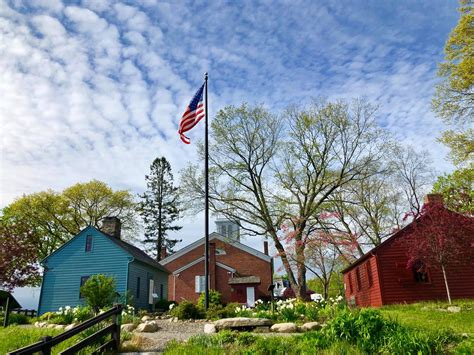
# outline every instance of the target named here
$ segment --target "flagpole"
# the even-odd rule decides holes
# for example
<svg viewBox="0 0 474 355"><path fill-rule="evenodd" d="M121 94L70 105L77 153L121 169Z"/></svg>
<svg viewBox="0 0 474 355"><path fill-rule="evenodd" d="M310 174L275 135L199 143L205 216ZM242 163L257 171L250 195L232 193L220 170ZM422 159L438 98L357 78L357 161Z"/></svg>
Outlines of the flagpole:
<svg viewBox="0 0 474 355"><path fill-rule="evenodd" d="M208 74L206 71L205 76L205 309L207 310L209 306L209 285L210 281L209 274L209 178L208 155Z"/></svg>

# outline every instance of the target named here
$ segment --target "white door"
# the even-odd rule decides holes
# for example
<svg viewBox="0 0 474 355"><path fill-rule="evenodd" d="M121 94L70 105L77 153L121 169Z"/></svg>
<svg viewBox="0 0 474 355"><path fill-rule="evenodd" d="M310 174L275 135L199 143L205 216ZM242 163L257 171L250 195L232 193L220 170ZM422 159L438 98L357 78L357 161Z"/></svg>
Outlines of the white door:
<svg viewBox="0 0 474 355"><path fill-rule="evenodd" d="M255 302L255 288L253 287L248 287L246 288L247 300L247 306L252 307L254 306Z"/></svg>

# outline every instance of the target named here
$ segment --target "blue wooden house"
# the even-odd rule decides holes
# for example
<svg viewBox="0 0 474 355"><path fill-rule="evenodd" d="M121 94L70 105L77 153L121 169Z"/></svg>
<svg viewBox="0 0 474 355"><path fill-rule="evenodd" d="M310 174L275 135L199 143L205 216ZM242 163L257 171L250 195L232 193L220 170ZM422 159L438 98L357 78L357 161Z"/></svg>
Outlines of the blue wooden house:
<svg viewBox="0 0 474 355"><path fill-rule="evenodd" d="M168 291L167 287L168 271L156 261L138 248L120 239L121 224L119 219L115 217L109 217L104 219L101 231L91 226L86 228L43 260L44 272L39 303L38 313L57 311L60 307L84 304L84 300L80 293L80 288L90 276L97 274L103 274L114 277L116 282L116 290L121 296L128 290L133 299L136 308L149 309L151 304L160 299L166 299Z"/></svg>

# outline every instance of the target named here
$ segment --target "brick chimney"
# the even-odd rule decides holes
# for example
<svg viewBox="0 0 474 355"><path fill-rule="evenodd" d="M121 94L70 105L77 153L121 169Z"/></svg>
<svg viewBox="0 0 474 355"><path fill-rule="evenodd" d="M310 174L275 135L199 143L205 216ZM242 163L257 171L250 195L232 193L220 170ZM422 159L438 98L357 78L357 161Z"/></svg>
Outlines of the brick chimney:
<svg viewBox="0 0 474 355"><path fill-rule="evenodd" d="M268 243L269 242L265 240L264 243L264 253L265 255L269 255Z"/></svg>
<svg viewBox="0 0 474 355"><path fill-rule="evenodd" d="M160 255L160 260L162 260L166 258L167 256L167 251L165 246L162 246L162 247Z"/></svg>
<svg viewBox="0 0 474 355"><path fill-rule="evenodd" d="M423 203L426 205L442 205L444 204L443 197L441 194L428 194L424 196Z"/></svg>
<svg viewBox="0 0 474 355"><path fill-rule="evenodd" d="M216 244L214 243L209 243L209 269L210 285L210 289L216 290Z"/></svg>
<svg viewBox="0 0 474 355"><path fill-rule="evenodd" d="M121 222L119 218L115 217L105 217L102 222L102 224L101 231L111 236L115 237L119 239L121 238Z"/></svg>

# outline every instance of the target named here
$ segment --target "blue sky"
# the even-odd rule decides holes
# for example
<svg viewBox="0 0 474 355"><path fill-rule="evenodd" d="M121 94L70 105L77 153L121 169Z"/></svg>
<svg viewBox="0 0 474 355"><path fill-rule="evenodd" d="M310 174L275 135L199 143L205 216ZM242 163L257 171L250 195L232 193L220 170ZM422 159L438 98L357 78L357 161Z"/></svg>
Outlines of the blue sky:
<svg viewBox="0 0 474 355"><path fill-rule="evenodd" d="M201 1L197 2L140 0L130 1L91 0L75 1L45 0L0 0L0 121L1 127L0 208L20 195L50 188L61 189L78 182L97 178L114 187L140 192L145 188L144 176L155 157L164 155L170 160L176 175L196 154L196 145L186 146L180 142L176 131L179 118L201 82L205 71L210 73L210 115L227 104L262 103L276 113L289 104L303 104L318 96L349 99L364 96L380 106L378 120L402 142L430 152L436 169L442 173L453 169L446 159L447 149L436 141L444 127L431 111L430 103L436 81L436 67L443 57L443 46L458 17L456 1ZM186 218L181 236L186 244L200 236L202 229L202 218ZM189 134L192 141L203 134L202 125Z"/></svg>

